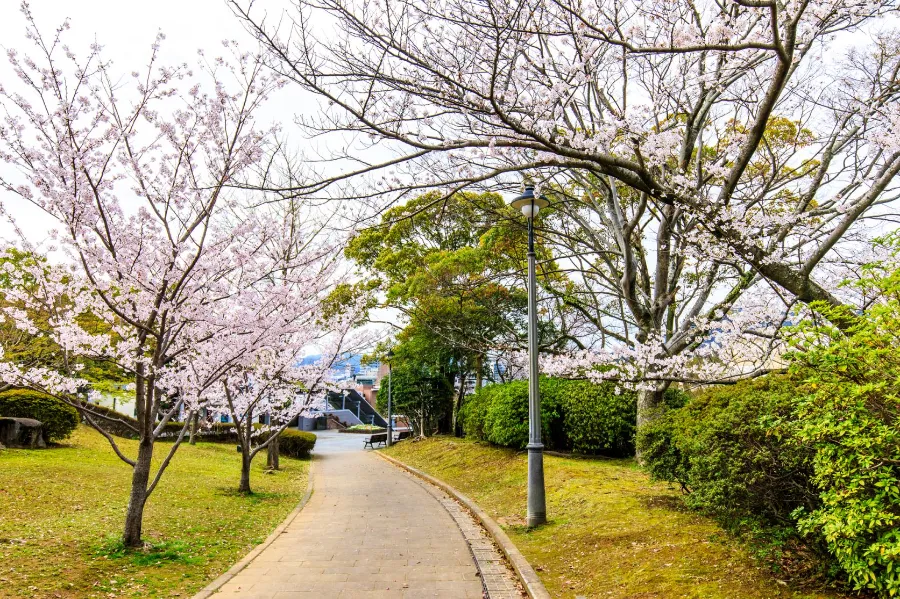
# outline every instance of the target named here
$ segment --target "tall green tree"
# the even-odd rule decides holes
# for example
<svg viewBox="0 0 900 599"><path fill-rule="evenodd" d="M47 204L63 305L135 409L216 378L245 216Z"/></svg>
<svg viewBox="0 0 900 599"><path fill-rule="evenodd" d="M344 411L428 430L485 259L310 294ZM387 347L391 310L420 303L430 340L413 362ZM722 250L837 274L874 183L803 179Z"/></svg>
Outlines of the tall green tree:
<svg viewBox="0 0 900 599"><path fill-rule="evenodd" d="M466 381L474 376L476 389L480 387L484 375L490 375L487 357L524 349L526 335L527 301L524 274L527 246L523 220L517 212L506 205L499 194L458 193L446 198L434 191L385 212L379 224L361 232L350 242L345 254L358 264L366 276L356 290L377 294L382 307L392 308L402 313L405 326L397 336L401 349L410 348L418 368L438 369L455 389L454 418L468 390ZM541 344L550 351L570 341L558 318L542 317ZM552 265L552 257L546 248L538 243L541 283L546 285ZM544 309L549 313L555 309L549 303Z"/></svg>

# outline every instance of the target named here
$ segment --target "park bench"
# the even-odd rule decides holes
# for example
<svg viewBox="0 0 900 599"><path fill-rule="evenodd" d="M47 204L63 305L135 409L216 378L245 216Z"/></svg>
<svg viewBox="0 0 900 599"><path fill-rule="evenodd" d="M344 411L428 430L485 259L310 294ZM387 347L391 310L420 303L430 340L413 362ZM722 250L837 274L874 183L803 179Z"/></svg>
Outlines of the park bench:
<svg viewBox="0 0 900 599"><path fill-rule="evenodd" d="M412 431L403 431L398 434L397 441L398 439L398 441L406 439L412 436Z"/></svg>
<svg viewBox="0 0 900 599"><path fill-rule="evenodd" d="M368 447L372 447L374 450L374 444L386 444L387 440L387 433L379 433L371 435L366 439L364 444L364 448Z"/></svg>

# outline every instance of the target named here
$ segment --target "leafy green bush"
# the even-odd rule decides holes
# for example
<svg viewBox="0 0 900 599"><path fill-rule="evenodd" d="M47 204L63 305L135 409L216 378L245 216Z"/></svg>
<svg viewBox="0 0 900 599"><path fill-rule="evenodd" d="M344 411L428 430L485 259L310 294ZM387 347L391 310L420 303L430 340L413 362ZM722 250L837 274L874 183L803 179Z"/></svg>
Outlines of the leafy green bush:
<svg viewBox="0 0 900 599"><path fill-rule="evenodd" d="M521 449L528 445L528 381L514 381L500 385L491 385L497 388L490 392L490 398L487 402L483 420L484 439L494 444ZM558 422L561 418L555 394L548 394L541 398L542 441L547 449L561 449L555 441L552 431L559 428Z"/></svg>
<svg viewBox="0 0 900 599"><path fill-rule="evenodd" d="M62 440L70 436L77 426L79 421L78 413L76 409L61 401L49 395L28 389L12 389L0 393L0 416L7 417L30 418L41 421L44 426L44 434L47 441L53 442Z"/></svg>
<svg viewBox="0 0 900 599"><path fill-rule="evenodd" d="M290 457L299 458L307 458L314 447L317 439L316 435L312 433L288 428L283 431L278 440L279 453ZM269 433L262 433L260 437L261 442L265 442Z"/></svg>
<svg viewBox="0 0 900 599"><path fill-rule="evenodd" d="M795 439L789 424L793 400L799 382L787 377L769 376L731 386L713 388L700 392L682 408L670 410L639 432L638 441L646 467L654 477L679 483L687 493L685 500L688 505L712 515L733 531L745 527L772 527L794 529L793 513L797 508L818 506L818 496L812 482L812 450Z"/></svg>
<svg viewBox="0 0 900 599"><path fill-rule="evenodd" d="M581 453L621 456L632 454L636 412L636 403L634 393L626 391L617 392L613 383L594 384L589 382L542 377L540 381L541 397L542 440L548 449L571 450ZM465 402L460 417L466 436L509 447L524 448L528 441L528 384L526 380L485 386Z"/></svg>
<svg viewBox="0 0 900 599"><path fill-rule="evenodd" d="M485 420L494 395L503 385L492 384L484 386L466 399L458 415L458 422L461 426L466 437L481 440L487 440L487 432L485 428Z"/></svg>
<svg viewBox="0 0 900 599"><path fill-rule="evenodd" d="M579 453L618 456L634 455L634 435L636 424L636 397L634 392L618 389L613 383L595 384L586 381L560 381L558 393L563 415L563 425L567 448Z"/></svg>
<svg viewBox="0 0 900 599"><path fill-rule="evenodd" d="M797 511L799 529L811 536L820 536L857 589L869 589L887 598L900 595L900 352L897 347L900 328L900 270L874 273L871 267L861 283L866 297L883 297L885 301L875 304L861 316L854 317L856 323L850 330L840 331L814 323L803 326L802 342L796 355L794 369L805 378L807 393L798 400L796 408L796 434L799 441L815 448L813 481L820 493L821 503ZM848 314L835 314L832 308L818 306L832 323Z"/></svg>

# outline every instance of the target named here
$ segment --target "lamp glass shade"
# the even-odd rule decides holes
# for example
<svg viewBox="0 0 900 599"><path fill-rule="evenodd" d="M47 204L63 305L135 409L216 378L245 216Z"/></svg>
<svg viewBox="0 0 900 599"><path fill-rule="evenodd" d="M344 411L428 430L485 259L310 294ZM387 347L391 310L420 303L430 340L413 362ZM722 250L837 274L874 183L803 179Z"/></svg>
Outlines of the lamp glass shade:
<svg viewBox="0 0 900 599"><path fill-rule="evenodd" d="M533 186L526 186L524 193L512 200L510 205L521 210L524 215L528 218L536 216L540 208L548 206L550 202L545 196L535 196Z"/></svg>

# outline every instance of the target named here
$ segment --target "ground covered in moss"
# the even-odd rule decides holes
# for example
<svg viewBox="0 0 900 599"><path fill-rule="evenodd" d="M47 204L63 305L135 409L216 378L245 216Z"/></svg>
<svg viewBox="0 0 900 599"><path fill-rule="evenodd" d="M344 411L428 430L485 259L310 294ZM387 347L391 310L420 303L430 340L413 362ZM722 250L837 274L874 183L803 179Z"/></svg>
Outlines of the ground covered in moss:
<svg viewBox="0 0 900 599"><path fill-rule="evenodd" d="M632 460L587 460L545 456L545 470L549 524L530 532L523 524L526 499L526 454L463 439L437 437L425 440L401 442L385 452L448 483L479 503L504 529L537 571L554 599L596 598L647 599L666 598L741 599L789 598L802 599L842 597L828 590L798 589L781 580L753 558L713 522L681 507L677 489L650 481Z"/></svg>
<svg viewBox="0 0 900 599"><path fill-rule="evenodd" d="M82 425L63 446L42 450L0 450L0 596L5 598L144 597L190 597L266 538L297 504L307 488L308 461L281 458L282 472L264 474L265 455L256 458L252 478L255 494L247 497L236 494L241 462L232 444L202 444L181 446L145 511L144 536L149 545L143 552L125 551L118 542L128 497L131 469L115 456L104 437ZM136 442L117 439L127 454L136 455ZM169 445L157 444L157 454L164 454Z"/></svg>

